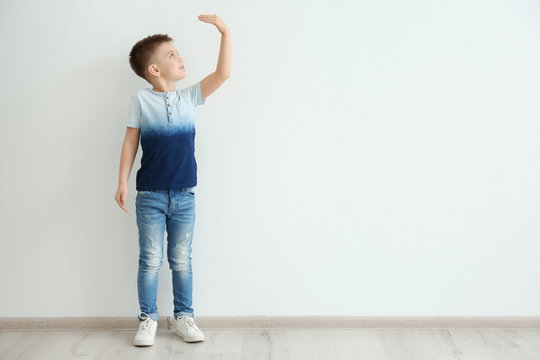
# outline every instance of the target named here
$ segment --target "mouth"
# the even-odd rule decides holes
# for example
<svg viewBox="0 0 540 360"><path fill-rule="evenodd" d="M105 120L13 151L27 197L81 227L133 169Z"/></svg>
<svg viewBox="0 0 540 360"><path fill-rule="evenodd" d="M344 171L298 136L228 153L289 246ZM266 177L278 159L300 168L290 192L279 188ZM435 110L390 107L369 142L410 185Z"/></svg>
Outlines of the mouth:
<svg viewBox="0 0 540 360"><path fill-rule="evenodd" d="M185 70L184 66L182 66L178 69Z"/></svg>

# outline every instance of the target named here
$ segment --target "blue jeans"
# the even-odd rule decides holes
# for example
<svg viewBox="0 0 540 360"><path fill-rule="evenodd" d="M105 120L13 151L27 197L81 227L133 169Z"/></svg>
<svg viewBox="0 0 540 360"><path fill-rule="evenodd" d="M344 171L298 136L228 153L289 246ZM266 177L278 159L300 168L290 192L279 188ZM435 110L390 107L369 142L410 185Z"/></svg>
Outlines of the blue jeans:
<svg viewBox="0 0 540 360"><path fill-rule="evenodd" d="M154 320L159 320L160 316L157 307L158 274L163 261L163 244L165 225L167 230L167 258L172 274L174 305L174 319L186 315L194 317L194 311L192 307L192 280L191 249L195 217L195 196L194 187L172 190L137 191L136 206L137 224L139 232L139 247L140 251L137 283L140 311L138 318L142 322L141 313L145 313Z"/></svg>

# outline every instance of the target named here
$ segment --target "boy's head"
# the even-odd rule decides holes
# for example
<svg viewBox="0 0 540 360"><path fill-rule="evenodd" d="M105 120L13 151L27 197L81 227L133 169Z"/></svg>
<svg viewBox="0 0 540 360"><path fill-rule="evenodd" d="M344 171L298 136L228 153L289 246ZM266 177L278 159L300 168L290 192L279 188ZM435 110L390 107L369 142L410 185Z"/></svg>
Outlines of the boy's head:
<svg viewBox="0 0 540 360"><path fill-rule="evenodd" d="M129 62L131 67L136 74L146 80L152 85L156 84L158 78L172 82L185 78L186 74L183 64L183 58L180 57L178 51L172 43L173 39L165 34L155 34L147 37L137 42L133 47L129 56Z"/></svg>

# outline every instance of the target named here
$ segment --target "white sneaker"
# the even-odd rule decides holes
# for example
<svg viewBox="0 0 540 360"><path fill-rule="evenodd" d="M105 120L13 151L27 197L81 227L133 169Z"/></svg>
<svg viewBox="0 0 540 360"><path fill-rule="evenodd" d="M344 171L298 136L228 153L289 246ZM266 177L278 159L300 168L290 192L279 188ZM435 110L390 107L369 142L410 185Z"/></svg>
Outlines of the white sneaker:
<svg viewBox="0 0 540 360"><path fill-rule="evenodd" d="M150 317L146 316L146 320L140 321L138 331L134 338L133 343L136 346L149 346L154 345L154 340L157 329L158 323L157 321L150 318ZM144 312L140 314L145 314Z"/></svg>
<svg viewBox="0 0 540 360"><path fill-rule="evenodd" d="M204 341L205 337L201 330L197 326L194 321L192 317L188 316L180 316L176 321L175 328L176 326L176 333L183 338L185 342L193 342Z"/></svg>

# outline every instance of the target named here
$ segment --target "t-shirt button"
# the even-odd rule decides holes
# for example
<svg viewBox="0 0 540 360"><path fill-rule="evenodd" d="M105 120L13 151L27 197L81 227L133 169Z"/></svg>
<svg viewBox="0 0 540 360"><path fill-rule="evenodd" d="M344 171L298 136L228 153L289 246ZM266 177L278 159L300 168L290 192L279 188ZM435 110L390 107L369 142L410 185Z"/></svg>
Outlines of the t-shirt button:
<svg viewBox="0 0 540 360"><path fill-rule="evenodd" d="M168 107L171 105L167 104Z"/></svg>
<svg viewBox="0 0 540 360"><path fill-rule="evenodd" d="M169 115L171 115L171 112L169 112Z"/></svg>

